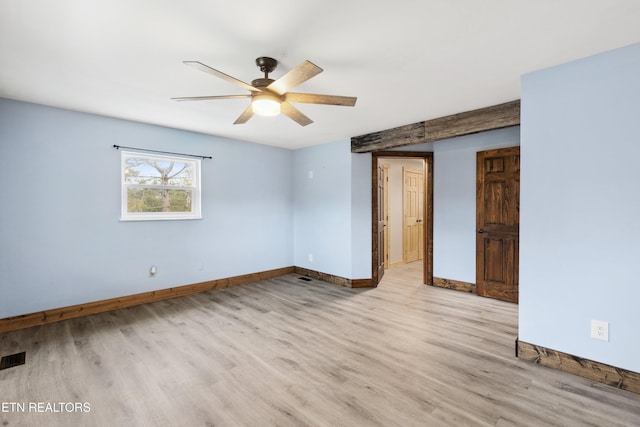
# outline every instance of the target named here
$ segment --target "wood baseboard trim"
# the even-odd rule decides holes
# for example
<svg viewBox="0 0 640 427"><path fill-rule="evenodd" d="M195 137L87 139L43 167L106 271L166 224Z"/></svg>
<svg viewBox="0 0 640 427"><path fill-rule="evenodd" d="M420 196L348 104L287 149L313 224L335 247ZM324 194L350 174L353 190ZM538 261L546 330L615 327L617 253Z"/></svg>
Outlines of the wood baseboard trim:
<svg viewBox="0 0 640 427"><path fill-rule="evenodd" d="M463 292L476 293L476 285L473 283L458 281L444 278L434 277L433 280L433 286L435 286L454 290Z"/></svg>
<svg viewBox="0 0 640 427"><path fill-rule="evenodd" d="M295 266L295 273L298 274L337 285L350 288L357 288L372 287L371 283L371 279L348 279L343 277Z"/></svg>
<svg viewBox="0 0 640 427"><path fill-rule="evenodd" d="M80 317L133 306L192 294L212 290L268 279L288 274L294 273L295 268L292 266L254 273L164 289L115 298L86 303L82 304L0 319L0 333L51 323L68 319Z"/></svg>
<svg viewBox="0 0 640 427"><path fill-rule="evenodd" d="M521 359L547 367L570 373L584 378L638 394L640 394L640 373L634 372L564 353L551 349L518 340L516 345L517 357Z"/></svg>
<svg viewBox="0 0 640 427"><path fill-rule="evenodd" d="M351 279L351 287L354 288L362 288L373 287L372 284L372 280L370 279Z"/></svg>

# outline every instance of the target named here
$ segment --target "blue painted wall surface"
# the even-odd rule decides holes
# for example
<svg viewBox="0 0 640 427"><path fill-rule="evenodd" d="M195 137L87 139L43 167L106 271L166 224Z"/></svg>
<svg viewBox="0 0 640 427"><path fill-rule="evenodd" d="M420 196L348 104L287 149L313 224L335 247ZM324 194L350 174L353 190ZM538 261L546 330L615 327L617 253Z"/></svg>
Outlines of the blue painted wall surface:
<svg viewBox="0 0 640 427"><path fill-rule="evenodd" d="M36 105L0 99L0 204L0 318L103 299L294 265L292 254L293 226L291 165L293 153L287 150ZM162 150L211 155L214 159L202 161L202 220L134 222L120 222L120 153L112 148L113 144ZM158 266L157 278L149 278L150 265Z"/></svg>
<svg viewBox="0 0 640 427"><path fill-rule="evenodd" d="M371 219L372 195L371 193L372 157L370 153L365 153L361 154L351 154L351 253L352 257L351 274L351 278L356 279L364 279L371 278L372 269L371 244Z"/></svg>
<svg viewBox="0 0 640 427"><path fill-rule="evenodd" d="M294 215L294 265L347 278L352 278L351 251L351 164L350 141L345 140L332 143L296 150L293 161Z"/></svg>
<svg viewBox="0 0 640 427"><path fill-rule="evenodd" d="M349 139L332 143L296 150L293 158L294 218L294 265L351 279L371 279L371 154L352 154ZM313 261L309 261L309 254L313 256Z"/></svg>
<svg viewBox="0 0 640 427"><path fill-rule="evenodd" d="M529 74L522 77L521 214L519 335L521 340L640 373L640 282L640 166L640 44L631 46ZM590 339L590 323L592 319L610 322L610 342Z"/></svg>

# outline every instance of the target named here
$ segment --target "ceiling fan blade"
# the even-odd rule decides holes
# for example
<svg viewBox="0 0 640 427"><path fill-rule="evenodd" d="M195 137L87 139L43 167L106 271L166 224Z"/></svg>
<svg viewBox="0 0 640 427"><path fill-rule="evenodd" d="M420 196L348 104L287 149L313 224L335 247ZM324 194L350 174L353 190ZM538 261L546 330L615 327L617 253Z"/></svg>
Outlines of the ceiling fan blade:
<svg viewBox="0 0 640 427"><path fill-rule="evenodd" d="M262 90L252 86L242 81L224 73L220 71L214 69L208 66L197 61L183 61L184 64L191 66L202 71L210 74L220 78L226 81L237 85L247 90L254 92L262 92Z"/></svg>
<svg viewBox="0 0 640 427"><path fill-rule="evenodd" d="M307 60L305 61L269 85L267 89L271 90L281 95L282 95L289 90L303 83L323 71L323 69Z"/></svg>
<svg viewBox="0 0 640 427"><path fill-rule="evenodd" d="M357 100L357 97L353 97L330 95L299 93L287 92L284 96L284 101L290 102L320 104L344 106L354 106Z"/></svg>
<svg viewBox="0 0 640 427"><path fill-rule="evenodd" d="M253 115L253 111L252 106L250 103L249 105L236 120L233 124L243 124L247 122Z"/></svg>
<svg viewBox="0 0 640 427"><path fill-rule="evenodd" d="M211 96L206 96L184 97L177 97L171 98L171 100L178 101L196 101L205 100L228 99L234 99L249 98L251 97L250 93L245 95L233 95Z"/></svg>
<svg viewBox="0 0 640 427"><path fill-rule="evenodd" d="M312 120L301 112L296 108L290 104L286 102L281 102L281 112L302 126L305 126L314 122Z"/></svg>

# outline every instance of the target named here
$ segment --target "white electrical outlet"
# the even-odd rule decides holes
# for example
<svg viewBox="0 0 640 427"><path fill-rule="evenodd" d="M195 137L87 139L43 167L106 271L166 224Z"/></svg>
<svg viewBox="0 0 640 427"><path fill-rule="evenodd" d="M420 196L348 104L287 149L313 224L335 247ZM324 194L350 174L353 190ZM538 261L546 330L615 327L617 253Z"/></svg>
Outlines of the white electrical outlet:
<svg viewBox="0 0 640 427"><path fill-rule="evenodd" d="M595 320L591 320L591 338L597 339L605 341L609 341L609 326L608 322L601 321Z"/></svg>
<svg viewBox="0 0 640 427"><path fill-rule="evenodd" d="M313 262L313 255L314 254L310 253L308 255L308 260L309 262Z"/></svg>

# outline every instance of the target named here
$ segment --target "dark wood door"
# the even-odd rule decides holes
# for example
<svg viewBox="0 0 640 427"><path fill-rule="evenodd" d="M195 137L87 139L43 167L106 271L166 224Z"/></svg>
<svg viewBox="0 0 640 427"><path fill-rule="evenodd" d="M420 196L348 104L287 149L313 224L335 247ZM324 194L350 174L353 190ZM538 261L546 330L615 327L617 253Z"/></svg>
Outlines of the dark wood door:
<svg viewBox="0 0 640 427"><path fill-rule="evenodd" d="M478 295L518 303L519 228L520 162L520 152L519 147L503 149L486 151L477 153L477 218L476 241L476 289Z"/></svg>
<svg viewBox="0 0 640 427"><path fill-rule="evenodd" d="M377 202L377 236L378 240L377 261L377 283L381 280L384 275L385 269L385 256L384 252L385 244L385 223L384 206L385 202L384 197L384 169L382 165L378 164L377 185L377 194L378 198Z"/></svg>

